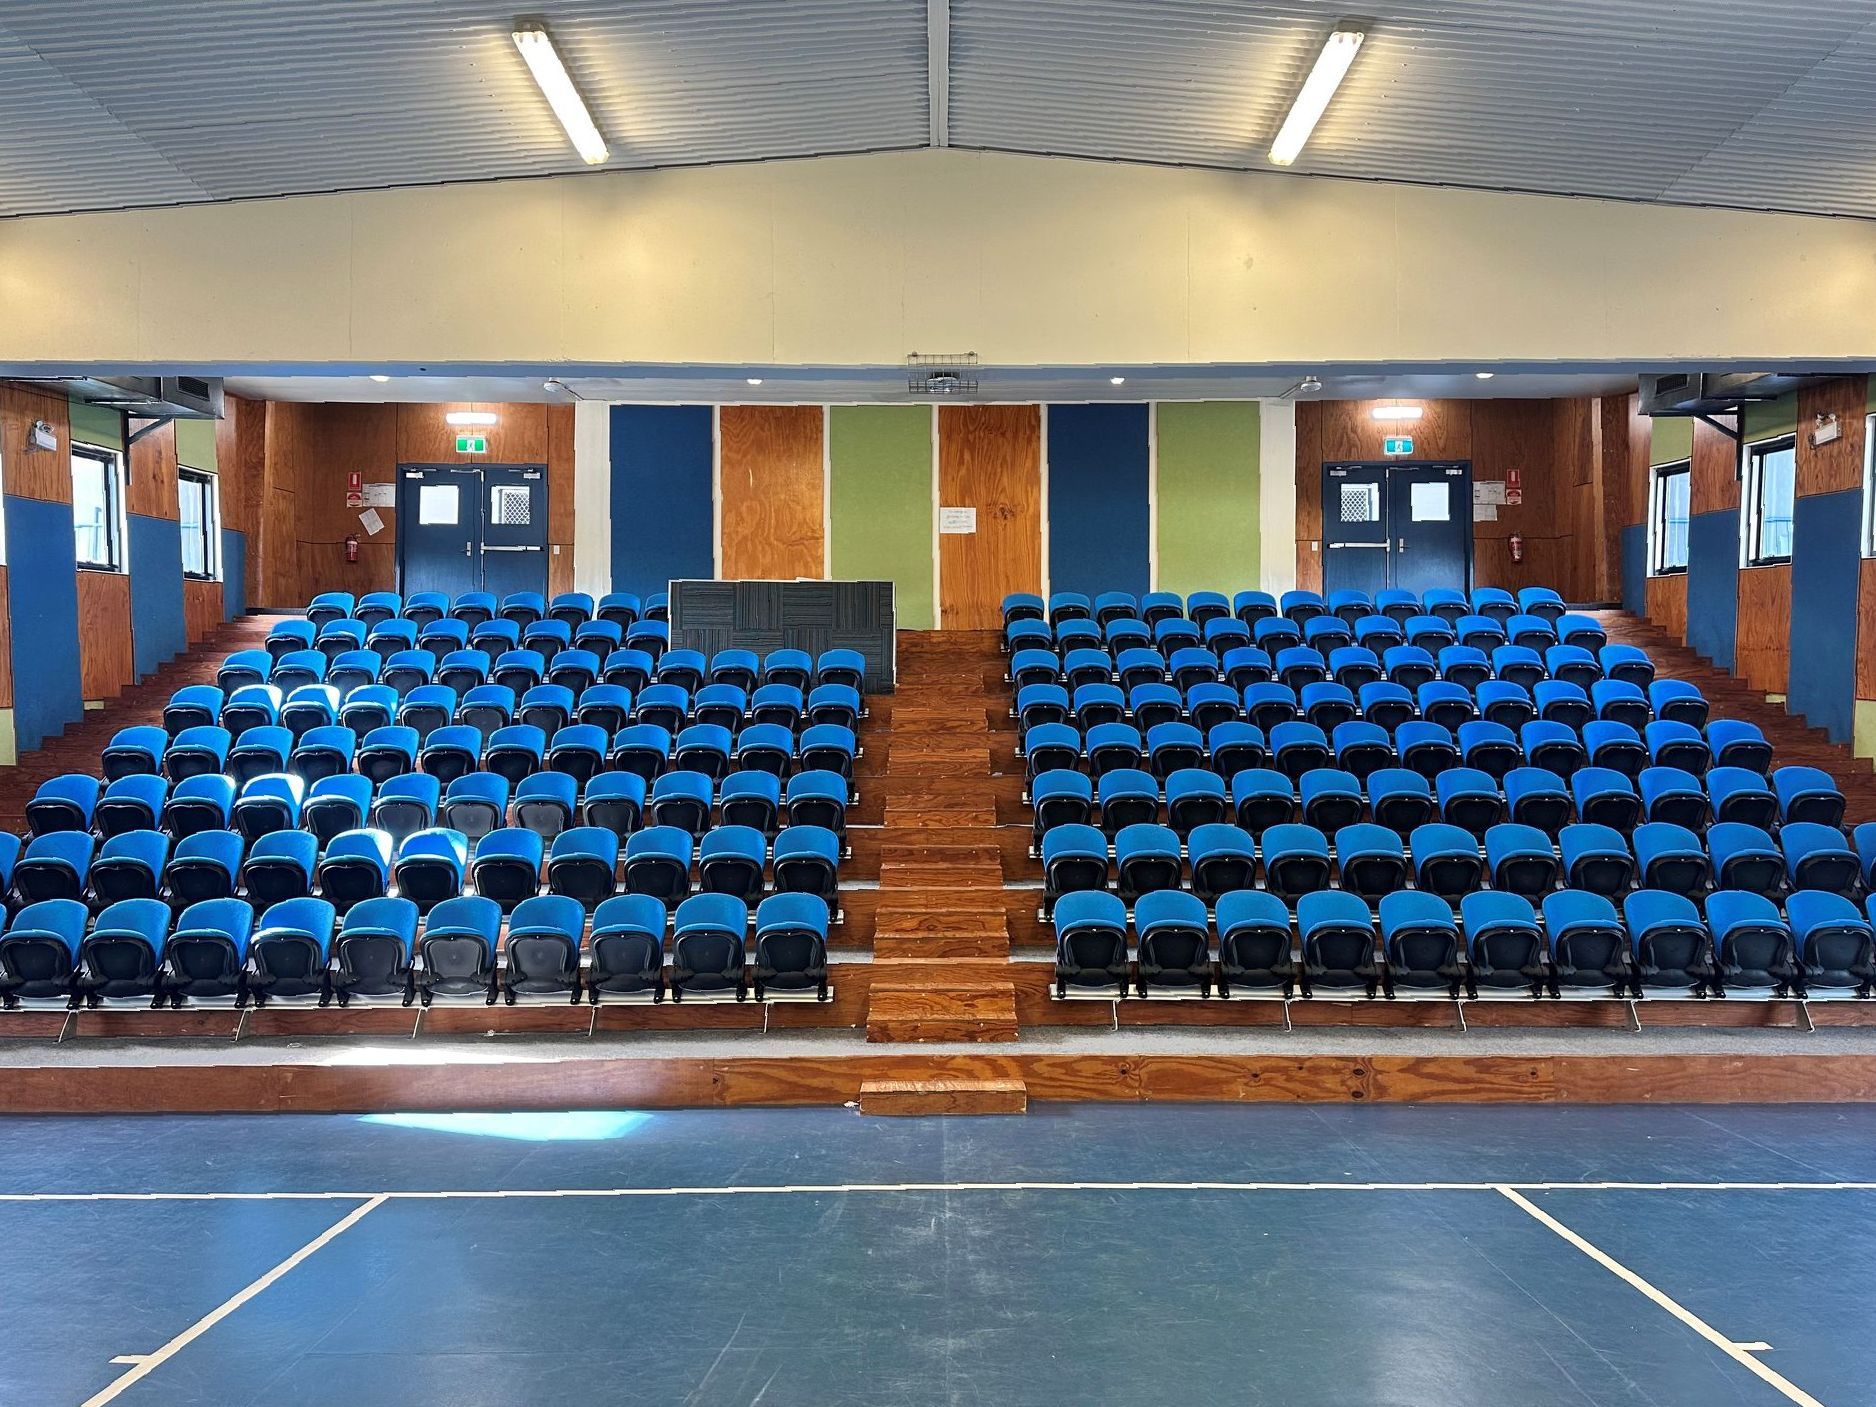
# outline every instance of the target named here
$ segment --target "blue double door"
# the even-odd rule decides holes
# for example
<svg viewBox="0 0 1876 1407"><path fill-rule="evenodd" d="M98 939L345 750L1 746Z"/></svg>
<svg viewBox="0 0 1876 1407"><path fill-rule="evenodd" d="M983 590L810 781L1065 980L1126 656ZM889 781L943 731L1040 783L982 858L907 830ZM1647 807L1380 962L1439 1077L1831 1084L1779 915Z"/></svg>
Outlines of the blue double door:
<svg viewBox="0 0 1876 1407"><path fill-rule="evenodd" d="M1322 473L1322 531L1324 591L1401 589L1419 593L1436 586L1470 589L1473 519L1470 463L1461 462L1362 462L1324 464Z"/></svg>
<svg viewBox="0 0 1876 1407"><path fill-rule="evenodd" d="M399 589L405 594L435 590L453 595L483 589L500 597L515 591L545 592L547 583L547 478L544 465L430 465L412 464L399 467L397 496Z"/></svg>

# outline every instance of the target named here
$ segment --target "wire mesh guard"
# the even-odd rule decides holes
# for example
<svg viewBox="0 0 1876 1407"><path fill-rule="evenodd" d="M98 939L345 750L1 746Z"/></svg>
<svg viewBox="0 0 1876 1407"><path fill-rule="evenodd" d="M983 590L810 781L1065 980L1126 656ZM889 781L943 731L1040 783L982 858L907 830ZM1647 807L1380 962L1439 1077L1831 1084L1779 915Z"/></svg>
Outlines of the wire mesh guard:
<svg viewBox="0 0 1876 1407"><path fill-rule="evenodd" d="M978 373L979 360L976 353L946 354L925 354L911 353L906 357L907 387L909 394L939 397L954 397L975 394L979 388Z"/></svg>

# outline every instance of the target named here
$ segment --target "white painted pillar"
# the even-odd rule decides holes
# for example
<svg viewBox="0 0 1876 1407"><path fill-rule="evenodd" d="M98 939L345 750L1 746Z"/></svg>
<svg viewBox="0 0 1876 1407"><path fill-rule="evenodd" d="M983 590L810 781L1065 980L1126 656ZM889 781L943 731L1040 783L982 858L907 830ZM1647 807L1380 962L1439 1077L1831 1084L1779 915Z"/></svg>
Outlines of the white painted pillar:
<svg viewBox="0 0 1876 1407"><path fill-rule="evenodd" d="M573 573L574 589L592 594L596 600L612 590L610 424L611 406L600 401L580 401L574 406L574 514Z"/></svg>
<svg viewBox="0 0 1876 1407"><path fill-rule="evenodd" d="M1276 596L1295 587L1297 539L1295 480L1296 439L1295 402L1285 399L1264 399L1260 408L1259 484L1259 588Z"/></svg>

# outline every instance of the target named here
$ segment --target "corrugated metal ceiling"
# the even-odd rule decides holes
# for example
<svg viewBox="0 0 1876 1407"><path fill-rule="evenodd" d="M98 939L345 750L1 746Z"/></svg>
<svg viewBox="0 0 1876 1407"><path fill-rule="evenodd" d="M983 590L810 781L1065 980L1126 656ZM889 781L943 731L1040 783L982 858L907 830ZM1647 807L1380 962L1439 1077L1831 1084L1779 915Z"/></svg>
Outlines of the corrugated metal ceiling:
<svg viewBox="0 0 1876 1407"><path fill-rule="evenodd" d="M1370 41L1296 170L1350 177L1876 216L1876 0L1402 0L1373 17ZM10 0L0 10L0 215L120 207L583 170L507 38L516 11L476 0L143 0L130 7ZM956 146L1255 169L1336 10L1308 0L949 0L949 141ZM541 9L614 149L613 167L673 165L924 146L928 139L927 0L567 0Z"/></svg>

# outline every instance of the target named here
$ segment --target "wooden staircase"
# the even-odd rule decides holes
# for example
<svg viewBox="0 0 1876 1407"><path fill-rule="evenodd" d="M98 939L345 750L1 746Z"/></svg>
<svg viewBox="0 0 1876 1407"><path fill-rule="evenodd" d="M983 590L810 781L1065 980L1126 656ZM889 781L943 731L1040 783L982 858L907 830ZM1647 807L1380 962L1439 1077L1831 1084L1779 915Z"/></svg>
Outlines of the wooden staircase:
<svg viewBox="0 0 1876 1407"><path fill-rule="evenodd" d="M1867 760L1856 758L1848 746L1832 742L1824 730L1810 726L1732 674L1710 662L1654 624L1623 611L1593 612L1612 643L1633 645L1645 650L1656 665L1657 677L1684 680L1698 687L1708 700L1713 718L1732 718L1758 725L1773 748L1774 765L1809 765L1830 773L1847 800L1846 824L1876 819L1876 772Z"/></svg>
<svg viewBox="0 0 1876 1407"><path fill-rule="evenodd" d="M97 775L101 753L114 734L126 726L161 723L163 710L175 690L191 684L212 684L226 655L238 650L262 647L277 615L248 615L222 625L214 634L166 663L145 680L125 688L102 709L91 710L56 736L45 740L40 748L22 755L15 767L0 768L0 830L24 833L24 808L39 786L50 777L75 772Z"/></svg>
<svg viewBox="0 0 1876 1407"><path fill-rule="evenodd" d="M1015 989L1008 970L1010 948L995 804L986 786L991 774L989 711L1008 707L985 686L986 669L999 658L996 632L901 633L897 690L893 699L880 858L880 889L873 941L874 961L867 1024L869 1041L1013 1041L1017 1036Z"/></svg>

